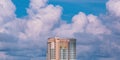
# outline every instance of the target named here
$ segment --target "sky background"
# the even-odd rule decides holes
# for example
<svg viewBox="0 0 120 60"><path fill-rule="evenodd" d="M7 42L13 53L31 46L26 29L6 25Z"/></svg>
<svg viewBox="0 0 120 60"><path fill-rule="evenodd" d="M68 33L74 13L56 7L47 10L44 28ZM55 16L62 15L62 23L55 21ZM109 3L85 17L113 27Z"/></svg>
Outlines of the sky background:
<svg viewBox="0 0 120 60"><path fill-rule="evenodd" d="M84 12L87 14L91 14L91 13L95 15L105 14L106 12L106 2L109 0L97 0L99 1L93 0L88 1L90 0L61 0L63 1L59 0L48 0L47 4L48 3L49 4L58 5L62 6L63 10L62 15L62 19L68 22L72 22L70 21L73 16L79 12L79 11ZM18 18L19 18L23 17L27 15L26 8L30 7L29 6L30 1L28 0L19 0L21 1L16 0L12 0L16 7L16 12L15 12Z"/></svg>
<svg viewBox="0 0 120 60"><path fill-rule="evenodd" d="M46 60L47 44L47 40L49 37L53 37L57 36L63 38L76 38L77 40L76 48L77 52L77 60L119 60L120 58L120 0L0 0L0 60Z"/></svg>

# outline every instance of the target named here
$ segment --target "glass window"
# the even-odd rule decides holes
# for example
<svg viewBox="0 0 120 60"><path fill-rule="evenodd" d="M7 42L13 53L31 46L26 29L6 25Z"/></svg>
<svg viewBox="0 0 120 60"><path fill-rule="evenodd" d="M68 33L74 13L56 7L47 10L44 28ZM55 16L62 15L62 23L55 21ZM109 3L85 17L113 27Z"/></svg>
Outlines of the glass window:
<svg viewBox="0 0 120 60"><path fill-rule="evenodd" d="M55 49L50 49L50 53L51 51L50 55L51 59L55 59Z"/></svg>
<svg viewBox="0 0 120 60"><path fill-rule="evenodd" d="M60 50L60 60L68 60L68 49L62 48Z"/></svg>

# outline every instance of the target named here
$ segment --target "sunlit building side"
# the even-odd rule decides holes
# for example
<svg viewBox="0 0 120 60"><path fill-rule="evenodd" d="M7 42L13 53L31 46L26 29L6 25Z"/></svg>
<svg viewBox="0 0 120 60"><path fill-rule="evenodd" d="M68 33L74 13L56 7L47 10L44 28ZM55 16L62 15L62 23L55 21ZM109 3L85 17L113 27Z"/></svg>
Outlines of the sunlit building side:
<svg viewBox="0 0 120 60"><path fill-rule="evenodd" d="M63 38L58 38L54 37L56 38L49 38L47 44L48 44L47 55L47 60L76 60L76 39L71 38L67 39Z"/></svg>

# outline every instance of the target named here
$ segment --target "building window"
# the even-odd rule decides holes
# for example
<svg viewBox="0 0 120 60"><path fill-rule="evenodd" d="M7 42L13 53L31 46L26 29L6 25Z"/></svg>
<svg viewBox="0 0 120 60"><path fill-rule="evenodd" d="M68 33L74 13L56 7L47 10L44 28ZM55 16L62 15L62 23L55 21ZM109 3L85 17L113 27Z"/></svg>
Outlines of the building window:
<svg viewBox="0 0 120 60"><path fill-rule="evenodd" d="M60 60L68 60L68 49L62 48L60 48Z"/></svg>
<svg viewBox="0 0 120 60"><path fill-rule="evenodd" d="M50 49L50 55L51 59L55 59L55 49Z"/></svg>

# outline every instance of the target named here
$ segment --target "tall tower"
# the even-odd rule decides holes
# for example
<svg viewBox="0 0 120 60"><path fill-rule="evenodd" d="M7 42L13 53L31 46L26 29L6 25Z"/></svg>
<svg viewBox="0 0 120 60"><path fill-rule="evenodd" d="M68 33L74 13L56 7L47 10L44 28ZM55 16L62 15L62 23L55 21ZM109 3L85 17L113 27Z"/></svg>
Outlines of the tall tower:
<svg viewBox="0 0 120 60"><path fill-rule="evenodd" d="M76 60L76 39L71 39L73 38L68 39L62 38L58 38L54 37L56 38L49 38L48 41L48 47L47 56L47 60Z"/></svg>

